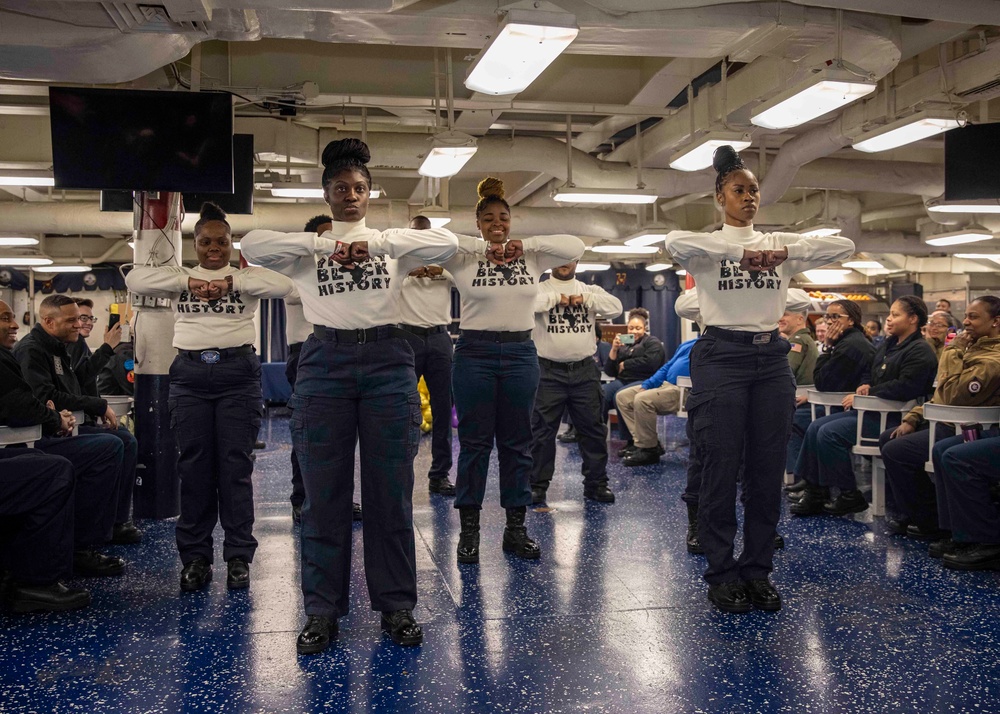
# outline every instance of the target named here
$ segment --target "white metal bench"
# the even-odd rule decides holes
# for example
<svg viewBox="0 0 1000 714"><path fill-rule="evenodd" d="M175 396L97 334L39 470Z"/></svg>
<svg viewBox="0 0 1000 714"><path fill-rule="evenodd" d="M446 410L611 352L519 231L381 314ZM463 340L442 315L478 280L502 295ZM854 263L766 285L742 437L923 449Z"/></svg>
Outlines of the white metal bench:
<svg viewBox="0 0 1000 714"><path fill-rule="evenodd" d="M957 426L963 423L980 423L985 428L994 427L1000 425L1000 406L980 407L950 406L927 403L923 407L923 416L929 423L929 444L928 459L925 465L925 470L929 473L934 473L932 455L935 442L936 428L939 423L953 423Z"/></svg>
<svg viewBox="0 0 1000 714"><path fill-rule="evenodd" d="M34 425L25 427L16 427L0 426L0 448L4 448L11 445L26 444L28 448L33 448L35 442L42 438L42 430L41 425Z"/></svg>
<svg viewBox="0 0 1000 714"><path fill-rule="evenodd" d="M885 516L885 477L879 444L879 437L887 428L888 414L897 413L904 415L920 402L913 400L905 402L892 400L887 400L872 396L856 395L852 406L858 413L855 445L852 450L855 455L872 457L872 502L873 516ZM875 412L879 414L879 427L874 437L863 435L864 416L866 412Z"/></svg>
<svg viewBox="0 0 1000 714"><path fill-rule="evenodd" d="M676 384L680 391L679 400L679 408L676 416L683 418L687 418L688 415L686 409L686 399L689 392L692 388L692 382L690 376L678 376Z"/></svg>
<svg viewBox="0 0 1000 714"><path fill-rule="evenodd" d="M842 403L845 397L854 393L852 392L826 392L813 389L807 390L807 398L810 405L811 419L813 421L817 420L816 409L817 406L835 407L842 407ZM830 414L829 409L826 414Z"/></svg>

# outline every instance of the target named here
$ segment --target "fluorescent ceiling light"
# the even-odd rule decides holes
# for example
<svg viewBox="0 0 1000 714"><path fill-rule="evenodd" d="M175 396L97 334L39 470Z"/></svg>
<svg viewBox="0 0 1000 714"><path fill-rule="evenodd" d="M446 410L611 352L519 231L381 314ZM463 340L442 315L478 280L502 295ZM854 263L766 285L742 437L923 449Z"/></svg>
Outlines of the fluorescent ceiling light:
<svg viewBox="0 0 1000 714"><path fill-rule="evenodd" d="M631 204L653 204L659 196L655 191L647 189L593 189L564 186L558 189L553 197L555 201L572 203Z"/></svg>
<svg viewBox="0 0 1000 714"><path fill-rule="evenodd" d="M456 175L477 151L476 139L470 135L455 131L449 131L436 134L432 140L432 147L427 154L418 170L419 175L434 178L444 178Z"/></svg>
<svg viewBox="0 0 1000 714"><path fill-rule="evenodd" d="M709 132L673 155L669 165L673 169L685 171L696 171L712 167L715 149L725 145L730 145L738 152L751 146L750 135L731 132Z"/></svg>
<svg viewBox="0 0 1000 714"><path fill-rule="evenodd" d="M839 227L831 223L821 222L806 230L800 231L800 235L807 237L826 237L839 234L842 231Z"/></svg>
<svg viewBox="0 0 1000 714"><path fill-rule="evenodd" d="M499 95L519 93L528 87L573 41L579 32L573 14L522 8L511 8L506 13L501 29L486 45L468 70L465 86L472 91L487 94Z"/></svg>
<svg viewBox="0 0 1000 714"><path fill-rule="evenodd" d="M666 226L652 225L639 230L630 236L624 241L625 245L634 246L649 246L664 241L667 235L672 229Z"/></svg>
<svg viewBox="0 0 1000 714"><path fill-rule="evenodd" d="M992 232L980 226L973 226L958 231L933 235L924 238L923 242L932 246L948 246L978 242L990 240L994 237Z"/></svg>
<svg viewBox="0 0 1000 714"><path fill-rule="evenodd" d="M37 267L34 268L35 272L44 273L84 273L92 270L92 266L84 264L77 263L73 264L54 264Z"/></svg>
<svg viewBox="0 0 1000 714"><path fill-rule="evenodd" d="M803 273L810 283L841 283L846 282L846 277L853 272L849 269L817 269L815 270L808 270Z"/></svg>
<svg viewBox="0 0 1000 714"><path fill-rule="evenodd" d="M939 201L931 201L926 204L927 210L931 212L950 213L985 214L995 214L1000 213L1000 199L989 199L987 200Z"/></svg>
<svg viewBox="0 0 1000 714"><path fill-rule="evenodd" d="M609 263L594 263L578 262L576 270L578 272L597 272L607 270L611 267Z"/></svg>
<svg viewBox="0 0 1000 714"><path fill-rule="evenodd" d="M871 153L892 149L931 137L959 126L958 120L953 117L947 117L920 112L911 116L898 120L878 129L862 134L854 140L853 149Z"/></svg>
<svg viewBox="0 0 1000 714"><path fill-rule="evenodd" d="M44 187L54 187L54 178L40 175L35 175L25 174L23 175L11 174L0 175L0 185L5 186Z"/></svg>
<svg viewBox="0 0 1000 714"><path fill-rule="evenodd" d="M54 262L49 258L38 256L6 256L0 255L0 265L19 267L33 267L50 265Z"/></svg>
<svg viewBox="0 0 1000 714"><path fill-rule="evenodd" d="M589 248L592 252L601 253L630 254L651 254L659 252L659 248L654 246L643 246L615 245L605 244L593 246Z"/></svg>
<svg viewBox="0 0 1000 714"><path fill-rule="evenodd" d="M290 187L285 186L281 187L275 186L270 189L272 196L283 198L315 198L323 199L323 188L298 187L300 186Z"/></svg>
<svg viewBox="0 0 1000 714"><path fill-rule="evenodd" d="M0 246L5 247L21 247L34 246L39 244L39 242L36 238L28 237L9 236L7 237L0 237Z"/></svg>
<svg viewBox="0 0 1000 714"><path fill-rule="evenodd" d="M977 254L955 253L954 257L963 259L974 260L989 260L1000 264L1000 254Z"/></svg>
<svg viewBox="0 0 1000 714"><path fill-rule="evenodd" d="M860 259L858 260L843 261L842 266L853 270L880 270L885 268L879 261Z"/></svg>
<svg viewBox="0 0 1000 714"><path fill-rule="evenodd" d="M844 69L834 67L824 69L797 85L776 95L758 106L751 112L751 122L755 125L772 129L784 129L798 126L831 112L873 92L876 88L875 82L858 76Z"/></svg>
<svg viewBox="0 0 1000 714"><path fill-rule="evenodd" d="M673 264L663 263L656 263L645 266L645 270L652 272L658 272L666 270L671 268Z"/></svg>

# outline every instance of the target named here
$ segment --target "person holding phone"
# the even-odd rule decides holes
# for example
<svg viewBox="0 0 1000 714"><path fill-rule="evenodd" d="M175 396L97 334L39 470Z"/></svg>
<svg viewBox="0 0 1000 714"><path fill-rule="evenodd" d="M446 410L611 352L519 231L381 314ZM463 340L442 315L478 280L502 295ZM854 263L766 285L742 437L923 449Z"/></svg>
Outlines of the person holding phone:
<svg viewBox="0 0 1000 714"><path fill-rule="evenodd" d="M608 411L615 406L616 394L626 386L631 386L646 380L653 376L665 362L665 350L661 341L649 333L649 311L643 308L633 308L627 314L627 333L616 335L604 367L605 373L613 380L604 384L603 416L606 423L608 419ZM625 447L618 451L618 456L623 457L635 450L635 445L624 419L618 419L619 436L626 441Z"/></svg>

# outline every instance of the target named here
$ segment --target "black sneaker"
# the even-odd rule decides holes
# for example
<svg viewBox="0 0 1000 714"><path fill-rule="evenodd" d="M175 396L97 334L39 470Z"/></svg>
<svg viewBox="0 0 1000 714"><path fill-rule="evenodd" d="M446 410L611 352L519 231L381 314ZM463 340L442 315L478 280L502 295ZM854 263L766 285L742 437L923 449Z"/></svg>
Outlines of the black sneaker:
<svg viewBox="0 0 1000 714"><path fill-rule="evenodd" d="M423 637L422 629L413 617L411 610L402 609L394 612L382 612L381 623L382 631L389 635L394 643L400 646L418 646L422 643Z"/></svg>
<svg viewBox="0 0 1000 714"><path fill-rule="evenodd" d="M449 481L447 477L441 478L430 478L428 484L429 492L451 497L456 495L456 487Z"/></svg>
<svg viewBox="0 0 1000 714"><path fill-rule="evenodd" d="M729 613L744 613L753 610L753 605L745 588L740 581L731 581L708 587L708 598L719 610Z"/></svg>
<svg viewBox="0 0 1000 714"><path fill-rule="evenodd" d="M749 580L745 584L745 589L748 594L753 607L758 610L773 611L777 611L781 609L781 601L780 594L767 578Z"/></svg>

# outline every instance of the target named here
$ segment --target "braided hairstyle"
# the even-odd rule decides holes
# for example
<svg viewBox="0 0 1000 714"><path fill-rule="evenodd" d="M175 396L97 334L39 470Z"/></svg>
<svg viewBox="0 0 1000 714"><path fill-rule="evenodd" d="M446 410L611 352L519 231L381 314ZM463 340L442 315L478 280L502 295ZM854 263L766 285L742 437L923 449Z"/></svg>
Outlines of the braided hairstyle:
<svg viewBox="0 0 1000 714"><path fill-rule="evenodd" d="M355 170L362 174L368 182L369 188L372 184L372 178L367 166L371 159L370 150L366 143L358 139L351 138L332 141L326 145L322 155L322 161L324 168L322 179L322 184L324 188L331 182L336 175L345 170Z"/></svg>
<svg viewBox="0 0 1000 714"><path fill-rule="evenodd" d="M495 203L502 204L507 211L511 211L508 202L504 199L505 193L504 184L499 178L493 177L488 177L479 182L477 189L477 193L480 198L476 206L476 216L477 221L485 211L487 207Z"/></svg>
<svg viewBox="0 0 1000 714"><path fill-rule="evenodd" d="M194 232L195 238L199 235L204 225L212 221L218 221L225 224L227 234L231 235L231 227L227 220L227 214L216 204L212 202L204 202L201 208L199 220L195 223Z"/></svg>
<svg viewBox="0 0 1000 714"><path fill-rule="evenodd" d="M916 316L918 321L917 326L918 330L924 327L928 321L928 314L926 304L922 299L912 295L903 295L895 301L900 304L905 313L910 316Z"/></svg>
<svg viewBox="0 0 1000 714"><path fill-rule="evenodd" d="M739 155L731 145L724 145L717 148L713 155L713 166L717 172L715 187L717 193L722 193L725 182L729 175L735 171L740 170L745 170L746 166Z"/></svg>
<svg viewBox="0 0 1000 714"><path fill-rule="evenodd" d="M863 315L860 307L856 302L845 299L839 299L831 302L830 305L838 305L843 308L848 318L853 322L852 327L856 327L860 328L863 324Z"/></svg>

